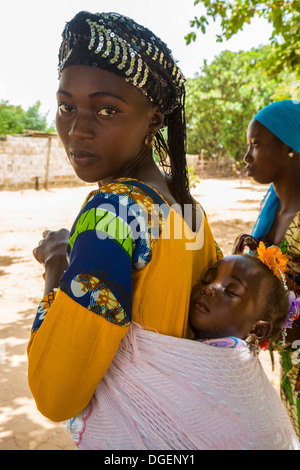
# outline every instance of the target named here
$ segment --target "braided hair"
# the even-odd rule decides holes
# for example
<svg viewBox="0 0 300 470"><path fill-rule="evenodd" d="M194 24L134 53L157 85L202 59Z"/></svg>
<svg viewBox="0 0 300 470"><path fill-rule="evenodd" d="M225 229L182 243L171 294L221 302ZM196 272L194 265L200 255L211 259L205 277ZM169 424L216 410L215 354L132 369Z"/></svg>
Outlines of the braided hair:
<svg viewBox="0 0 300 470"><path fill-rule="evenodd" d="M82 10L65 26L62 36L62 41L59 52L59 75L69 65L86 65L103 69L116 74L140 90L153 104L157 105L164 116L164 123L167 127L167 139L160 130L155 136L155 147L160 159L160 164L168 175L168 183L172 194L182 206L192 201L189 189L189 184L186 160L185 88L185 79L183 75L166 44L148 29L140 25L133 20L117 13L99 13L93 14Z"/></svg>

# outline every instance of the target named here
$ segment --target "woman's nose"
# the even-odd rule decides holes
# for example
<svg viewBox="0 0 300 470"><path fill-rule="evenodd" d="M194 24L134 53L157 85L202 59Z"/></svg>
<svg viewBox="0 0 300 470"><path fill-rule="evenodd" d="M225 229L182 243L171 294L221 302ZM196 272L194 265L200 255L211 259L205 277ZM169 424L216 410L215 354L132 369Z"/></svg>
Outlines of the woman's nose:
<svg viewBox="0 0 300 470"><path fill-rule="evenodd" d="M250 150L249 148L244 156L243 160L245 163L249 163L249 162L251 158L250 154Z"/></svg>
<svg viewBox="0 0 300 470"><path fill-rule="evenodd" d="M94 133L90 124L90 119L86 117L82 116L76 116L73 121L71 126L69 132L68 131L69 136L76 140L80 141L83 140L89 140L94 138Z"/></svg>

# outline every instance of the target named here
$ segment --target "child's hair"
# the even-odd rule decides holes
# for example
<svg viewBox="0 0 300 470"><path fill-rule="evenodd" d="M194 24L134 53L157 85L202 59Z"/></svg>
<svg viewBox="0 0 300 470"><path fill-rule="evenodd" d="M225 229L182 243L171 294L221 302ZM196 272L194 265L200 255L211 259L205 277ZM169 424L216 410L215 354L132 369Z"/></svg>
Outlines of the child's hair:
<svg viewBox="0 0 300 470"><path fill-rule="evenodd" d="M170 190L181 206L193 202L189 190L189 184L186 160L185 88L185 79L183 75L166 44L149 30L131 19L116 13L93 13L82 11L66 24L59 53L59 74L66 67L72 65L87 65L107 70L118 75L137 88L152 102L157 105L164 116L164 123L167 127L167 140L159 130L155 137L155 146L160 157L160 163L168 175L168 182ZM169 166L165 157L166 152L169 156Z"/></svg>
<svg viewBox="0 0 300 470"><path fill-rule="evenodd" d="M257 294L258 296L258 301L260 312L258 312L259 320L262 320L270 322L272 326L271 337L275 339L279 337L281 332L283 323L285 322L288 316L290 307L288 292L282 282L271 270L267 265L263 263L260 259L253 255L247 254L243 254L260 268L264 273L264 280L262 288Z"/></svg>

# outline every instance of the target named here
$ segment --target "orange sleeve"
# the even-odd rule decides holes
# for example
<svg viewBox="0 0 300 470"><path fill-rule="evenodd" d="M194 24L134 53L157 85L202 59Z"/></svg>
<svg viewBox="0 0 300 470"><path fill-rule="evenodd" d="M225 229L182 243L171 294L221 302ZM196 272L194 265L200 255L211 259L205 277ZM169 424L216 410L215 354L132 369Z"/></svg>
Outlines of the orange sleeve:
<svg viewBox="0 0 300 470"><path fill-rule="evenodd" d="M89 402L97 386L107 370L117 350L117 346L128 331L128 327L121 327L108 321L101 316L90 312L67 296L64 292L58 290L55 301L49 309L42 324L37 332L33 332L28 347L28 356L29 360L28 373L29 386L36 401L37 407L40 412L52 421L63 421L77 415Z"/></svg>

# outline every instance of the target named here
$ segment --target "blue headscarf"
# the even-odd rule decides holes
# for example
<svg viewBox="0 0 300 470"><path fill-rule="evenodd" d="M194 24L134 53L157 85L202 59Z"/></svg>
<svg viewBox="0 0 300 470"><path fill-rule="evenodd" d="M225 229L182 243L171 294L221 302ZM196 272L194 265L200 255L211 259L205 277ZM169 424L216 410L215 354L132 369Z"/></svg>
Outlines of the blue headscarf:
<svg viewBox="0 0 300 470"><path fill-rule="evenodd" d="M283 142L293 150L300 153L300 101L296 100L283 100L271 104L262 109L254 118L262 124Z"/></svg>

